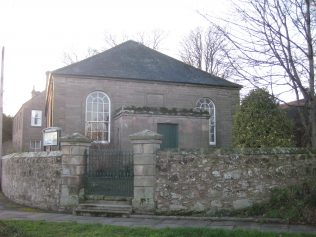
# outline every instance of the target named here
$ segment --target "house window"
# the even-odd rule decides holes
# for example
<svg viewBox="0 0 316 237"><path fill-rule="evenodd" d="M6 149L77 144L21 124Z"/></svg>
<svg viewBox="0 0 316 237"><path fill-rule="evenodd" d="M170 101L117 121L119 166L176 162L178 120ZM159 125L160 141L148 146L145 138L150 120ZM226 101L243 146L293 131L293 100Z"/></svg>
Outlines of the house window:
<svg viewBox="0 0 316 237"><path fill-rule="evenodd" d="M35 126L38 127L42 126L42 111L38 110L32 110L31 113L31 126Z"/></svg>
<svg viewBox="0 0 316 237"><path fill-rule="evenodd" d="M208 111L209 115L210 113L209 126L209 144L212 145L216 145L216 115L215 106L211 99L207 98L202 98L198 100L196 104L196 108L200 109L204 111Z"/></svg>
<svg viewBox="0 0 316 237"><path fill-rule="evenodd" d="M110 143L110 117L111 105L109 97L103 92L99 91L96 91L89 94L86 99L86 111L85 122L86 120L85 127L85 135L91 139L96 142L105 143Z"/></svg>
<svg viewBox="0 0 316 237"><path fill-rule="evenodd" d="M34 152L41 151L41 141L39 140L31 140L30 143L30 151Z"/></svg>

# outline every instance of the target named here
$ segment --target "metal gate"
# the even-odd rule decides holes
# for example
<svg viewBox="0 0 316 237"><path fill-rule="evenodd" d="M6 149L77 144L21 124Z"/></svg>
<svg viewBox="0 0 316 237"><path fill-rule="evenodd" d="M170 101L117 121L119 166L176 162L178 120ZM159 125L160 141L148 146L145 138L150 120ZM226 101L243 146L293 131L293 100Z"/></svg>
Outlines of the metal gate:
<svg viewBox="0 0 316 237"><path fill-rule="evenodd" d="M95 148L89 148L89 154L87 158L87 166L86 177L85 194L90 195L118 196L123 197L133 197L133 156L132 152L126 151Z"/></svg>

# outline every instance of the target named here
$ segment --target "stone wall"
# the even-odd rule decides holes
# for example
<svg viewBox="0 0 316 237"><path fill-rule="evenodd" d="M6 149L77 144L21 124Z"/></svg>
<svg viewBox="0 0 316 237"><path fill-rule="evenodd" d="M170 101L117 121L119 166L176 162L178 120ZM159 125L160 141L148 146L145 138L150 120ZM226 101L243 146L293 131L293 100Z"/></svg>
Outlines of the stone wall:
<svg viewBox="0 0 316 237"><path fill-rule="evenodd" d="M17 203L47 210L66 211L70 211L78 205L80 199L83 194L87 152L90 145L90 140L78 133L75 133L69 136L65 136L61 138L61 147L62 151L40 152L34 152L16 153L5 156L0 160L2 164L2 175L1 177L2 191L8 198Z"/></svg>
<svg viewBox="0 0 316 237"><path fill-rule="evenodd" d="M293 184L303 182L307 179L311 180L316 177L316 155L303 150L291 152L292 151L271 151L265 152L253 150L251 153L243 152L227 154L216 151L194 150L196 151L159 151L157 156L156 173L157 177L156 190L157 212L196 212L205 211L209 213L213 213L218 210L229 209L239 209L247 207L254 203L265 200L269 195L270 190L277 187L284 187Z"/></svg>
<svg viewBox="0 0 316 237"><path fill-rule="evenodd" d="M50 210L58 210L59 206L59 202L62 168L62 153L58 151L54 151L49 153L45 152L23 153L17 153L6 156L2 158L2 192L14 202L25 205Z"/></svg>
<svg viewBox="0 0 316 237"><path fill-rule="evenodd" d="M137 213L207 212L211 214L219 210L244 208L268 198L270 190L278 187L282 187L315 179L316 175L316 154L304 149L245 150L239 151L209 149L191 150L158 150L162 139L162 135L147 130L128 136L133 145L134 157L134 196L132 202L133 210ZM5 195L17 203L49 210L70 211L77 206L84 192L84 177L87 153L91 142L82 135L76 133L70 136L66 136L61 139L62 151L11 154L2 158L2 190Z"/></svg>

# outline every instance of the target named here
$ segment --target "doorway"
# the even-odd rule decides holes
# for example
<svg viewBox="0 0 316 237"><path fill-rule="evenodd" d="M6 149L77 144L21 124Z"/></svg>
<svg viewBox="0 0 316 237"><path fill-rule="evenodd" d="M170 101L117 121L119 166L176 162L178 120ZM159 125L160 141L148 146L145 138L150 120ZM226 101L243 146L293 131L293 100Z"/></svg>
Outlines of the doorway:
<svg viewBox="0 0 316 237"><path fill-rule="evenodd" d="M162 135L163 135L161 147L161 149L172 148L177 148L178 146L178 124L162 123L158 123L157 126L157 132Z"/></svg>

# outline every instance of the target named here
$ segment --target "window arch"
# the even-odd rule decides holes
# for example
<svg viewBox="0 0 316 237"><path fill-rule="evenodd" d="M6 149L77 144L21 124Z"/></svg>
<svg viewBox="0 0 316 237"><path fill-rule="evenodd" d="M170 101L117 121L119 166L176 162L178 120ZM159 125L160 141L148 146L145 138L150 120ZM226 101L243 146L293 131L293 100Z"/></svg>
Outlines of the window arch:
<svg viewBox="0 0 316 237"><path fill-rule="evenodd" d="M105 143L110 143L110 127L111 119L110 117L111 105L109 97L102 91L94 91L87 96L86 101L85 125L85 135L91 139L96 142Z"/></svg>
<svg viewBox="0 0 316 237"><path fill-rule="evenodd" d="M209 144L212 145L216 145L216 114L215 105L211 99L205 97L199 99L196 104L196 108L197 108L204 111L208 111L210 115L209 124Z"/></svg>

